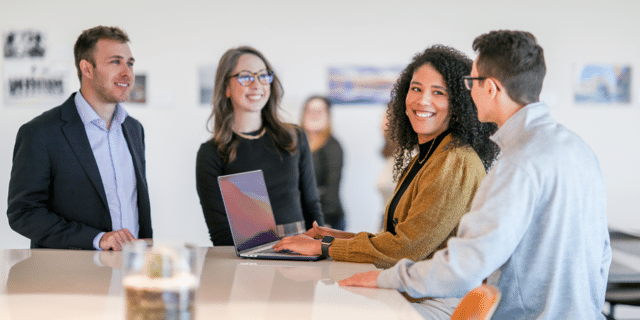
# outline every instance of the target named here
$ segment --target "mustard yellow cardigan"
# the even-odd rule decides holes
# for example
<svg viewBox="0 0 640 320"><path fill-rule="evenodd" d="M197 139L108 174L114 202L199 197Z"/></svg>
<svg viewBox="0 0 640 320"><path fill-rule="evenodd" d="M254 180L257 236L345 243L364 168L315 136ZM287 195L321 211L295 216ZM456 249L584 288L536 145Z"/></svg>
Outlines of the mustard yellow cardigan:
<svg viewBox="0 0 640 320"><path fill-rule="evenodd" d="M464 214L469 211L474 196L485 174L484 167L481 160L471 147L451 147L452 138L450 133L443 140L410 184L397 205L394 216L398 223L395 227L396 235L386 231L375 234L361 232L351 239L335 239L331 246L331 258L337 261L372 263L381 268L391 267L402 258L406 258L417 261L429 258L438 250L446 247L446 241L456 233L458 224ZM394 197L410 169L409 167L396 186ZM387 222L389 204L386 205L384 227ZM416 155L408 166L413 166L417 159Z"/></svg>

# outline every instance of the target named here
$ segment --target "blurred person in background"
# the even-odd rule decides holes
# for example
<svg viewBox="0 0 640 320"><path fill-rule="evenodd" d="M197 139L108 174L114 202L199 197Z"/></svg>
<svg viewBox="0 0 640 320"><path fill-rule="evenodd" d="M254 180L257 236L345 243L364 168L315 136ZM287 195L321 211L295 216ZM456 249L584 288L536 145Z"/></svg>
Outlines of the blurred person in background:
<svg viewBox="0 0 640 320"><path fill-rule="evenodd" d="M383 228L382 223L384 220L384 212L386 212L386 208L393 197L397 183L394 179L393 170L395 162L394 152L396 151L397 145L390 137L391 132L388 128L388 115L385 111L381 120L381 130L384 140L384 144L381 150L381 155L385 161L382 169L379 173L378 177L376 181L376 186L382 197L384 210L380 221L381 231ZM387 110L390 110L391 105L389 102Z"/></svg>
<svg viewBox="0 0 640 320"><path fill-rule="evenodd" d="M314 170L324 219L326 226L338 230L345 230L345 216L340 198L340 186L342 174L343 162L343 150L340 144L331 133L331 102L327 97L321 96L312 96L305 101L302 117L302 126L307 136L313 157Z"/></svg>

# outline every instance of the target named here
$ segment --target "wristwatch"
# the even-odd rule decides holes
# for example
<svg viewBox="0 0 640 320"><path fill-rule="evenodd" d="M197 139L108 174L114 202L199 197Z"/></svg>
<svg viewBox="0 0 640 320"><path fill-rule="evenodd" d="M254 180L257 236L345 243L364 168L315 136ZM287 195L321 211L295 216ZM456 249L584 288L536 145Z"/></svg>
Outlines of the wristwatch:
<svg viewBox="0 0 640 320"><path fill-rule="evenodd" d="M321 248L322 256L326 258L330 257L329 256L329 247L332 243L334 239L334 237L332 236L324 236L321 241Z"/></svg>

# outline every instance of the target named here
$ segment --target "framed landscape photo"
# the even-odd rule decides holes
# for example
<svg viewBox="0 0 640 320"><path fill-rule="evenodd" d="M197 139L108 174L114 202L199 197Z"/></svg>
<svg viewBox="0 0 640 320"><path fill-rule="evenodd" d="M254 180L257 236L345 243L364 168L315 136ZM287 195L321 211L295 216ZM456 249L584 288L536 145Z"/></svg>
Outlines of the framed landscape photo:
<svg viewBox="0 0 640 320"><path fill-rule="evenodd" d="M631 105L631 73L632 69L630 65L622 64L583 64L576 68L577 73L575 79L574 102L577 104L597 104L601 105L620 104Z"/></svg>
<svg viewBox="0 0 640 320"><path fill-rule="evenodd" d="M386 67L364 66L347 66L343 67L331 67L328 69L329 77L328 81L329 87L329 98L333 104L385 104L389 102L391 91L397 80L402 70L402 67Z"/></svg>

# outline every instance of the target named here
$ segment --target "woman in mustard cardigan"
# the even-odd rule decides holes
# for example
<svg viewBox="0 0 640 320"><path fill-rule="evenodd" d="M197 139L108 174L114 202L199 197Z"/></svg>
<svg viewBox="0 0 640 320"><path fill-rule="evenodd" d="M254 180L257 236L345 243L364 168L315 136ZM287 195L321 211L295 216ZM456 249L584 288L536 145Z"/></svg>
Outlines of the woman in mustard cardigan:
<svg viewBox="0 0 640 320"><path fill-rule="evenodd" d="M462 53L452 48L436 45L415 56L410 64L403 71L394 88L388 111L389 127L391 139L396 142L394 176L398 181L394 194L385 211L384 230L376 234L366 232L352 233L321 227L316 224L303 235L285 238L274 246L275 250L289 250L309 255L325 255L337 261L372 263L379 267L390 267L404 257L416 261L431 257L439 249L446 247L446 241L456 233L459 220L469 209L476 191L487 170L496 158L500 149L488 138L498 127L494 124L483 124L478 121L476 109L461 77L470 74L472 61ZM418 147L418 155L411 154Z"/></svg>

